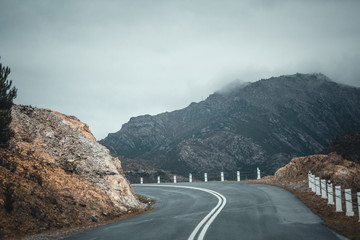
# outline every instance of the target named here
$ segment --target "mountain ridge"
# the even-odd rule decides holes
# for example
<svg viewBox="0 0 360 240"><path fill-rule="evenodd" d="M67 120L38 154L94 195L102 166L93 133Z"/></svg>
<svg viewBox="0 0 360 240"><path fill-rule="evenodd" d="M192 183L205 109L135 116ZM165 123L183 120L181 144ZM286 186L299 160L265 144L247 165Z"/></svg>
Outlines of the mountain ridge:
<svg viewBox="0 0 360 240"><path fill-rule="evenodd" d="M196 174L204 171L213 172L221 170L226 171L233 171L237 169L252 170L259 166L270 173L288 162L293 157L312 154L319 152L337 136L347 131L360 128L360 110L354 106L360 105L360 88L338 84L322 74L297 74L264 79L235 88L228 91L216 92L210 95L206 100L196 103L192 103L185 108L152 116L146 115L131 118L129 122L124 124L118 132L109 134L105 139L98 141L109 148L113 153L146 162L152 166L182 174L192 171Z"/></svg>

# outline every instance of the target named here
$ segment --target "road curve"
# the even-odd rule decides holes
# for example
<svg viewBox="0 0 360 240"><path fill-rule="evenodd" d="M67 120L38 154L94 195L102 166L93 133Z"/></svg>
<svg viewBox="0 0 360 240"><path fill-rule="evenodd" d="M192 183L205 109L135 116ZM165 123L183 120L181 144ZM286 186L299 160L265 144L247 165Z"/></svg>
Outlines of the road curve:
<svg viewBox="0 0 360 240"><path fill-rule="evenodd" d="M157 200L154 211L133 218L110 224L68 237L67 239L150 239L204 239L208 240L229 239L315 239L320 240L345 239L321 224L322 220L311 212L297 197L285 190L277 187L240 182L209 182L207 183L191 183L140 185L133 185L135 192Z"/></svg>
<svg viewBox="0 0 360 240"><path fill-rule="evenodd" d="M221 194L217 192L208 189L190 186L172 185L153 185L149 184L147 185L143 185L143 187L158 187L165 188L169 187L172 188L176 188L191 189L206 192L218 198L218 202L216 206L207 214L195 228L189 237L188 240L194 240L196 236L201 228L202 228L202 230L199 235L197 239L199 240L203 240L206 233L206 232L211 224L224 207L226 204L226 198Z"/></svg>

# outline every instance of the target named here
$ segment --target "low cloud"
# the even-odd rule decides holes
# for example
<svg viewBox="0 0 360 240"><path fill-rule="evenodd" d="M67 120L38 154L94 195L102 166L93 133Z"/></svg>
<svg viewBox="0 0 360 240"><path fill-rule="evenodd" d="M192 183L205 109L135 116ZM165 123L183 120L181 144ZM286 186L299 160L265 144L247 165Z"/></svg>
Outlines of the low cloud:
<svg viewBox="0 0 360 240"><path fill-rule="evenodd" d="M155 114L185 107L192 102L198 102L237 79L246 82L287 74L321 72L338 82L360 87L360 71L358 65L360 58L360 28L360 1L270 1L195 1L49 1L37 0L29 2L0 0L0 52L2 63L12 68L11 76L19 91L17 103L49 108L69 114L75 115L88 124L98 139L105 137L107 133L117 131L130 117L145 114Z"/></svg>

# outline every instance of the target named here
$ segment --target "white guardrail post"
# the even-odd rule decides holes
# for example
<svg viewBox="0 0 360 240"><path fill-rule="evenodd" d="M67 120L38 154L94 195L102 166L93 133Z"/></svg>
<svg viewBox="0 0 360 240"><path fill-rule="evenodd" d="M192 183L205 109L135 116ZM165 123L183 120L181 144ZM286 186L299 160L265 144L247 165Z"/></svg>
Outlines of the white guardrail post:
<svg viewBox="0 0 360 240"><path fill-rule="evenodd" d="M335 186L335 196L336 208L336 212L342 212L342 207L341 192L341 186Z"/></svg>
<svg viewBox="0 0 360 240"><path fill-rule="evenodd" d="M315 177L315 175L313 174L311 174L311 179L312 181L311 182L312 192L316 192Z"/></svg>
<svg viewBox="0 0 360 240"><path fill-rule="evenodd" d="M143 184L143 177L141 177L140 180L140 184Z"/></svg>
<svg viewBox="0 0 360 240"><path fill-rule="evenodd" d="M261 179L261 175L260 170L261 169L257 168L257 179Z"/></svg>
<svg viewBox="0 0 360 240"><path fill-rule="evenodd" d="M321 198L326 199L327 197L326 185L326 181L325 179L321 179Z"/></svg>
<svg viewBox="0 0 360 240"><path fill-rule="evenodd" d="M237 171L237 181L240 182L240 171Z"/></svg>
<svg viewBox="0 0 360 240"><path fill-rule="evenodd" d="M158 176L157 179L157 183L160 184L160 176Z"/></svg>
<svg viewBox="0 0 360 240"><path fill-rule="evenodd" d="M193 174L189 173L189 181L191 184L192 180L192 175Z"/></svg>
<svg viewBox="0 0 360 240"><path fill-rule="evenodd" d="M176 175L174 175L173 179L174 177L174 183L177 183L176 179Z"/></svg>
<svg viewBox="0 0 360 240"><path fill-rule="evenodd" d="M359 215L359 223L360 221L360 192L357 192L357 200Z"/></svg>
<svg viewBox="0 0 360 240"><path fill-rule="evenodd" d="M224 182L224 172L221 172L221 182Z"/></svg>
<svg viewBox="0 0 360 240"><path fill-rule="evenodd" d="M320 178L319 177L315 177L315 185L316 195L321 195L320 186Z"/></svg>
<svg viewBox="0 0 360 240"><path fill-rule="evenodd" d="M207 174L208 173L204 173L204 182L207 182L208 181Z"/></svg>
<svg viewBox="0 0 360 240"><path fill-rule="evenodd" d="M351 189L346 189L344 190L345 194L345 198L346 212L346 216L354 216L354 213L352 203L352 198Z"/></svg>
<svg viewBox="0 0 360 240"><path fill-rule="evenodd" d="M333 205L334 205L334 197L333 190L333 186L330 180L329 180L327 185L328 193L328 204Z"/></svg>
<svg viewBox="0 0 360 240"><path fill-rule="evenodd" d="M309 171L308 174L308 188L311 188L311 181L312 183L311 178L311 171Z"/></svg>

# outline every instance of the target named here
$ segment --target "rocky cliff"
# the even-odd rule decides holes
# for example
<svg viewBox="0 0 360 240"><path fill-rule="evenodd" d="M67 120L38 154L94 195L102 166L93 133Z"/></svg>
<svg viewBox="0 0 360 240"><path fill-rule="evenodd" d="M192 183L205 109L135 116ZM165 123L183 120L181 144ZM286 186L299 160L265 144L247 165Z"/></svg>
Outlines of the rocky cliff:
<svg viewBox="0 0 360 240"><path fill-rule="evenodd" d="M335 153L331 153L327 155L323 154L313 155L302 157L293 158L288 164L278 170L274 175L277 179L291 182L293 181L306 180L308 172L310 171L318 177L322 179L331 180L335 185L339 185L343 188L352 188L354 193L360 191L360 164L344 159L343 157Z"/></svg>
<svg viewBox="0 0 360 240"><path fill-rule="evenodd" d="M123 175L120 161L116 158L111 156L105 147L96 142L87 125L72 116L68 116L51 110L34 108L27 106L12 106L12 122L10 126L14 132L14 136L11 140L9 149L0 149L0 238L17 234L30 234L54 228L58 229L83 225L117 217L142 208L142 204L137 200L131 187Z"/></svg>
<svg viewBox="0 0 360 240"><path fill-rule="evenodd" d="M183 109L154 116L147 115L131 118L129 122L123 125L120 131L110 134L104 139L99 142L106 146L115 154L137 159L153 166L185 175L191 172L200 178L203 172L218 174L220 170L227 172L233 172L237 170L255 172L256 166L270 174L290 161L293 157L314 154L326 147L339 135L351 130L360 129L360 89L354 87L337 84L322 74L297 74L262 80L212 94L205 100L198 103L193 103Z"/></svg>

